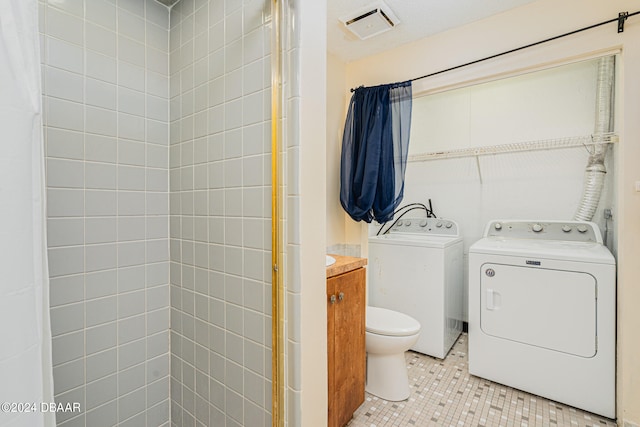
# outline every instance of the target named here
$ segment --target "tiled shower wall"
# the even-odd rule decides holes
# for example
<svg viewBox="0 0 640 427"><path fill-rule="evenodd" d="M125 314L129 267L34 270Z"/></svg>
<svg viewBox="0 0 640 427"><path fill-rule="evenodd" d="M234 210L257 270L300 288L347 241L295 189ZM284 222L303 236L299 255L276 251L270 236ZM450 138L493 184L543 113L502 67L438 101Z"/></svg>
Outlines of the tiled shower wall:
<svg viewBox="0 0 640 427"><path fill-rule="evenodd" d="M168 9L152 0L49 0L40 2L40 25L42 48L47 180L48 186L48 235L55 394L58 402L80 402L81 413L58 413L58 426L163 426L169 424L169 359L168 165Z"/></svg>
<svg viewBox="0 0 640 427"><path fill-rule="evenodd" d="M170 50L170 226L171 286L171 419L174 426L271 426L271 291L270 113L270 4L268 0L182 0L171 9Z"/></svg>

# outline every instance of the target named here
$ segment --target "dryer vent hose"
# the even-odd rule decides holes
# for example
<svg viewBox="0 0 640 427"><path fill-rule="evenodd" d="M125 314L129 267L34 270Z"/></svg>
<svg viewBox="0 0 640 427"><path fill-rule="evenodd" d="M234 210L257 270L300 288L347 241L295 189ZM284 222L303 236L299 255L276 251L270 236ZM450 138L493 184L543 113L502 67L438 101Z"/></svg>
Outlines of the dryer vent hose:
<svg viewBox="0 0 640 427"><path fill-rule="evenodd" d="M603 144L594 144L594 150L588 159L582 196L579 206L574 216L574 220L590 221L593 217L598 206L604 182L606 172L605 161L607 145ZM596 95L596 112L594 134L597 138L613 130L613 118L612 114L614 71L614 55L598 59L598 73Z"/></svg>

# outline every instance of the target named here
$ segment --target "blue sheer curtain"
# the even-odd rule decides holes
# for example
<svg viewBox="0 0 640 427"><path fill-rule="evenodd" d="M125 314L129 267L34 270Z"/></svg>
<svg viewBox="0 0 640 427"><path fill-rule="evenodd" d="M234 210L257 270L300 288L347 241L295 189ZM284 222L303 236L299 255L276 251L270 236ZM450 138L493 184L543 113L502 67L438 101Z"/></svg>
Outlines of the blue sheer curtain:
<svg viewBox="0 0 640 427"><path fill-rule="evenodd" d="M391 220L394 211L402 200L411 122L412 94L411 81L372 87L360 87L355 90L350 103L343 136L341 163L341 187L340 196L342 208L355 220L369 222L375 220L381 223Z"/></svg>

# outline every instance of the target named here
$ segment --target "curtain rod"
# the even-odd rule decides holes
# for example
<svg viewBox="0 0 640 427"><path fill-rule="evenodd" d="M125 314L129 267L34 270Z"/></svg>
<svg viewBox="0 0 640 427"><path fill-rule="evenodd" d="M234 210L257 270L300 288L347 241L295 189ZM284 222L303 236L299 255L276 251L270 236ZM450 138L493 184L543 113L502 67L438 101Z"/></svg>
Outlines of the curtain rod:
<svg viewBox="0 0 640 427"><path fill-rule="evenodd" d="M532 43L516 48L496 54L459 65L435 72L408 80L411 82L441 74L492 59L552 41L591 29L614 22L618 22L618 33L624 32L624 22L630 17L640 14L640 10L633 13L625 12L619 12L618 17L575 30L559 35ZM351 88L351 92L355 92L355 88Z"/></svg>

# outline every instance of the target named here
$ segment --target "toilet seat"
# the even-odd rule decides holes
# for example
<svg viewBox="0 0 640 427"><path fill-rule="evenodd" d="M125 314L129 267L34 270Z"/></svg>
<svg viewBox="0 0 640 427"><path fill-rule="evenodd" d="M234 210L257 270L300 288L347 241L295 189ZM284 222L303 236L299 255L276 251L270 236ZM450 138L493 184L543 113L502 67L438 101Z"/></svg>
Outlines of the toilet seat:
<svg viewBox="0 0 640 427"><path fill-rule="evenodd" d="M416 334L420 331L420 325L418 321L409 316L402 313L387 309L377 307L367 306L366 311L366 331L370 333L387 336L410 336Z"/></svg>

